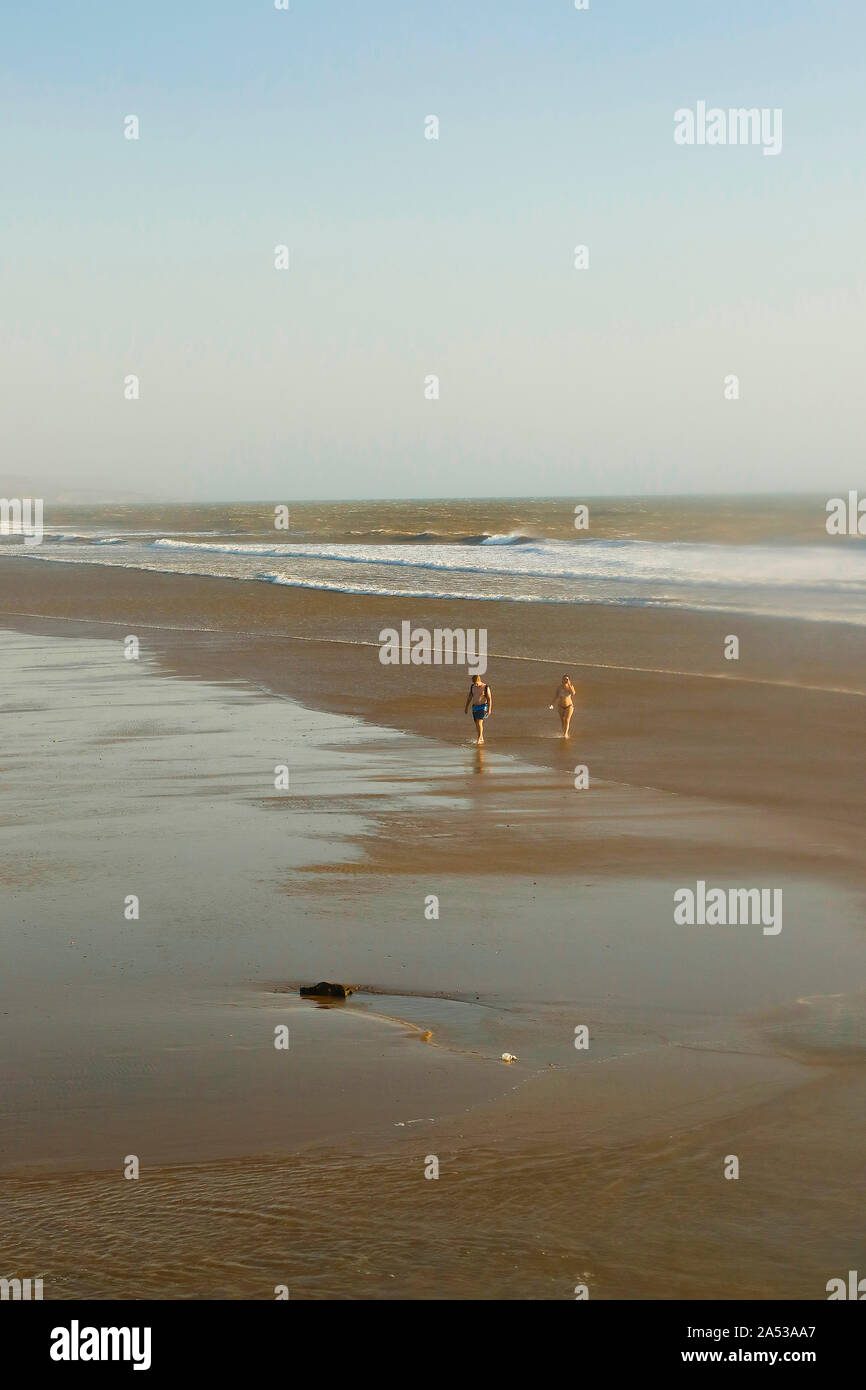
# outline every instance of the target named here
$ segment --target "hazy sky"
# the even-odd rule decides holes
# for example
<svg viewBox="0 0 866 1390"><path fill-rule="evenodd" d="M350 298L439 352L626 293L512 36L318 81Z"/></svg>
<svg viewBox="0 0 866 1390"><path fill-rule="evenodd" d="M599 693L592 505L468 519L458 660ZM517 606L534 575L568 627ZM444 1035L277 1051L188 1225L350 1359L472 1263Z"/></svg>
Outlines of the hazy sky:
<svg viewBox="0 0 866 1390"><path fill-rule="evenodd" d="M837 488L862 484L865 6L862 0L591 0L588 12L562 0L293 0L287 13L265 0L53 1L5 8L0 26L2 150L2 447L8 473L148 494L206 498L566 494ZM674 110L698 105L782 109L782 152L773 158L757 146L675 145ZM290 270L274 269L274 246L289 246ZM140 400L124 400L126 375L140 377ZM440 400L424 400L427 375L440 376ZM740 400L724 400L726 375L739 376ZM589 269L574 270L575 245L589 246ZM128 114L141 121L138 141L123 138ZM440 119L439 141L424 139L428 115Z"/></svg>

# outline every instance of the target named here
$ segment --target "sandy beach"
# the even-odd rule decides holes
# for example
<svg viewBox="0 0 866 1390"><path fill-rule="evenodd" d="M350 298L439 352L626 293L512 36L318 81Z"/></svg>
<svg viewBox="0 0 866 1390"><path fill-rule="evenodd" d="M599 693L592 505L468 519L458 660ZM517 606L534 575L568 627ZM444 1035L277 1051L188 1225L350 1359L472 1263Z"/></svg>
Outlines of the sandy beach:
<svg viewBox="0 0 866 1390"><path fill-rule="evenodd" d="M45 1272L46 1298L271 1298L278 1282L299 1298L568 1298L585 1281L593 1298L822 1298L828 1277L856 1263L866 1170L852 1127L866 1082L862 876L864 628L737 615L472 602L473 621L487 623L496 706L483 754L473 748L459 672L401 667L398 678L378 661L377 633L401 614L391 599L282 590L223 579L15 560L2 569L3 828L4 948L0 1140L9 1260ZM697 880L783 890L784 928L677 926L672 894ZM572 670L578 693L573 740L564 745L547 708L561 668ZM361 986L349 1001L326 1007L298 997L298 985L336 978ZM466 620L459 603L414 601L412 620L433 627ZM726 633L739 633L743 655L734 674L720 655ZM132 632L142 643L139 661L124 660L123 639ZM590 790L574 790L574 765L590 768ZM741 1179L725 1181L723 1162L738 1154ZM138 1182L123 1179L128 1154L142 1163ZM276 767L289 768L289 789L274 789ZM139 897L139 918L124 918L127 895Z"/></svg>

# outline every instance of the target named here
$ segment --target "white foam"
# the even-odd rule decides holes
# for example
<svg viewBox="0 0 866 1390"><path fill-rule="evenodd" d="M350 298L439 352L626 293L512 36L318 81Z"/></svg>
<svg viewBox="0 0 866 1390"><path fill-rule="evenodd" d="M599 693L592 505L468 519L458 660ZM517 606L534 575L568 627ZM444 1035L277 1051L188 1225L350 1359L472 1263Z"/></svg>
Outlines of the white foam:
<svg viewBox="0 0 866 1390"><path fill-rule="evenodd" d="M698 609L800 617L818 621L841 621L866 625L866 546L860 543L734 545L627 540L517 541L517 534L487 537L476 544L302 542L195 540L192 532L178 537L170 533L138 539L128 535L75 536L75 543L28 550L27 557L82 563L111 563L133 568L255 580L291 587L402 598L438 598L610 604Z"/></svg>
<svg viewBox="0 0 866 1390"><path fill-rule="evenodd" d="M841 545L730 545L626 540L544 541L517 544L512 540L500 539L493 555L488 547L497 538L491 537L477 546L464 545L304 543L289 544L199 543L161 538L151 543L158 548L262 558L288 558L461 573L517 575L575 580L587 579L749 587L849 588L866 593L866 547Z"/></svg>

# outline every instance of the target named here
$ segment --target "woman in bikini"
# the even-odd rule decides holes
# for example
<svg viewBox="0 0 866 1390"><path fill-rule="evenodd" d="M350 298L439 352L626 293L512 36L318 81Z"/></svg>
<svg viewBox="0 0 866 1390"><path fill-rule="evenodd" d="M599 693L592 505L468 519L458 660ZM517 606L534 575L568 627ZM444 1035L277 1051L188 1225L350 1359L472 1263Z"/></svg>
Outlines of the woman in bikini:
<svg viewBox="0 0 866 1390"><path fill-rule="evenodd" d="M554 705L550 706L551 710L555 707L560 716L562 731L562 737L567 739L569 735L569 727L574 712L573 697L575 693L575 688L568 675L564 674L561 682L556 692Z"/></svg>
<svg viewBox="0 0 866 1390"><path fill-rule="evenodd" d="M480 676L476 673L470 686L463 713L467 713L471 703L472 709L472 716L475 722L477 733L476 744L484 744L483 722L485 718L492 714L492 689L482 681Z"/></svg>

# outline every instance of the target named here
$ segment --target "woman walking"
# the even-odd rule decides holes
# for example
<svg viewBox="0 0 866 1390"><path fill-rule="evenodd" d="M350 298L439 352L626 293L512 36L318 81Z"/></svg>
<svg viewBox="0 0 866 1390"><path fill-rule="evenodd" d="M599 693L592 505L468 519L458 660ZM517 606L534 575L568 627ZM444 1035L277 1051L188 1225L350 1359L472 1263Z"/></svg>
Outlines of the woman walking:
<svg viewBox="0 0 866 1390"><path fill-rule="evenodd" d="M550 705L550 709L556 708L561 721L562 737L566 739L569 737L569 727L574 711L573 698L575 694L575 688L568 675L564 674L556 692L554 705Z"/></svg>

